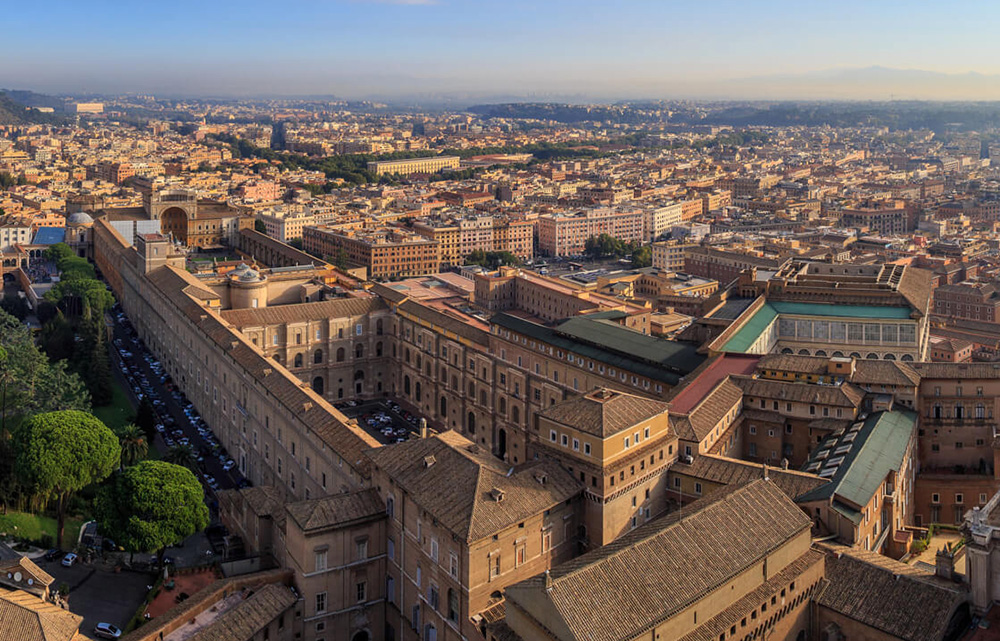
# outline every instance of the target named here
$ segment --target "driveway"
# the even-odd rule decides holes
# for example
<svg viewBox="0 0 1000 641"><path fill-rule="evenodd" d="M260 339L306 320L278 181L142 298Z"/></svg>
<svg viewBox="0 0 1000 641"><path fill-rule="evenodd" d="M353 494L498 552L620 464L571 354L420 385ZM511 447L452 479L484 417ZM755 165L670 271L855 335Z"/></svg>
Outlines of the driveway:
<svg viewBox="0 0 1000 641"><path fill-rule="evenodd" d="M93 628L99 622L108 622L123 629L145 598L148 591L147 586L152 584L154 577L148 573L123 570L119 573L101 563L90 565L79 563L69 568L62 567L58 560L49 562L38 558L37 563L56 579L52 589L57 589L63 582L69 585L69 610L84 617L80 632L88 638L93 638Z"/></svg>

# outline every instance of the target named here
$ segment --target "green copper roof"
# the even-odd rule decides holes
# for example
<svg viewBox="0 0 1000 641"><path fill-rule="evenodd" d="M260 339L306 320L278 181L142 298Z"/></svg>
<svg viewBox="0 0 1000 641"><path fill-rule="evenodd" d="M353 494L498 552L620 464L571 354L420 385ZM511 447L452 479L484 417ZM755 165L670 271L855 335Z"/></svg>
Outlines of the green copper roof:
<svg viewBox="0 0 1000 641"><path fill-rule="evenodd" d="M910 309L902 307L842 305L835 304L768 301L723 345L722 351L729 352L745 353L778 315L812 316L819 317L861 319L902 320L910 318Z"/></svg>
<svg viewBox="0 0 1000 641"><path fill-rule="evenodd" d="M831 482L798 497L796 502L807 502L833 500L833 507L856 523L860 521L861 515L856 506L865 506L880 489L890 471L899 471L914 432L916 414L906 411L887 411L872 414L858 430L849 430L838 435L832 435L823 441L812 454L806 466L814 462L821 462L820 474L836 459L843 458L830 478ZM846 440L851 432L856 435L850 443ZM849 446L849 451L838 453L838 449Z"/></svg>

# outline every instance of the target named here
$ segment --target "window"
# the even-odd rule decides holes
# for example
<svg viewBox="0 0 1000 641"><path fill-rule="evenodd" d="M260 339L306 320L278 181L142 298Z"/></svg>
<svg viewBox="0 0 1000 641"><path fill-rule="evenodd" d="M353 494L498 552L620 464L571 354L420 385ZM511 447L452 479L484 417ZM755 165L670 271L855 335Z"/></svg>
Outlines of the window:
<svg viewBox="0 0 1000 641"><path fill-rule="evenodd" d="M624 437L624 449L629 449L630 447L630 437Z"/></svg>
<svg viewBox="0 0 1000 641"><path fill-rule="evenodd" d="M522 544L516 548L515 559L515 567L519 567L524 564L525 560L525 546Z"/></svg>
<svg viewBox="0 0 1000 641"><path fill-rule="evenodd" d="M428 590L428 600L431 606L435 610L439 610L439 590L437 585L431 584Z"/></svg>
<svg viewBox="0 0 1000 641"><path fill-rule="evenodd" d="M363 328L362 324L358 323L360 324L356 324L356 330L355 328L356 334L357 336L361 336L363 332Z"/></svg>
<svg viewBox="0 0 1000 641"><path fill-rule="evenodd" d="M386 513L390 519L394 517L394 497L389 495L386 500Z"/></svg>
<svg viewBox="0 0 1000 641"><path fill-rule="evenodd" d="M591 455L591 445L592 444L584 442L584 452L587 456Z"/></svg>
<svg viewBox="0 0 1000 641"><path fill-rule="evenodd" d="M327 592L321 592L316 595L316 614L325 613L327 606Z"/></svg>
<svg viewBox="0 0 1000 641"><path fill-rule="evenodd" d="M551 530L546 530L542 532L542 551L543 553L547 552L551 550Z"/></svg>
<svg viewBox="0 0 1000 641"><path fill-rule="evenodd" d="M368 558L368 540L364 539L356 542L356 560L364 560Z"/></svg>
<svg viewBox="0 0 1000 641"><path fill-rule="evenodd" d="M387 575L386 580L386 597L388 603L395 603L394 577Z"/></svg>
<svg viewBox="0 0 1000 641"><path fill-rule="evenodd" d="M579 451L580 447L580 444L579 439L574 438L572 444L572 449L575 451Z"/></svg>
<svg viewBox="0 0 1000 641"><path fill-rule="evenodd" d="M960 505L964 503L964 498L963 494L959 493L955 493L955 503Z"/></svg>
<svg viewBox="0 0 1000 641"><path fill-rule="evenodd" d="M430 548L430 556L433 561L438 562L439 550L438 542L436 538L432 538Z"/></svg>
<svg viewBox="0 0 1000 641"><path fill-rule="evenodd" d="M940 503L940 495L937 493L932 493L931 502L937 504L935 503Z"/></svg>
<svg viewBox="0 0 1000 641"><path fill-rule="evenodd" d="M366 601L366 581L361 581L356 584L356 601L359 603Z"/></svg>
<svg viewBox="0 0 1000 641"><path fill-rule="evenodd" d="M550 430L550 441L553 442L557 442L557 432L554 430Z"/></svg>
<svg viewBox="0 0 1000 641"><path fill-rule="evenodd" d="M452 552L449 556L449 572L452 577L458 578L458 556Z"/></svg>
<svg viewBox="0 0 1000 641"><path fill-rule="evenodd" d="M323 549L315 552L315 571L319 572L327 569L327 550Z"/></svg>
<svg viewBox="0 0 1000 641"><path fill-rule="evenodd" d="M387 537L387 556L390 560L394 560L395 542L391 537Z"/></svg>
<svg viewBox="0 0 1000 641"><path fill-rule="evenodd" d="M564 448L565 447L569 444L568 443L569 438L567 434L562 434L561 437L561 444Z"/></svg>
<svg viewBox="0 0 1000 641"><path fill-rule="evenodd" d="M702 492L702 485L700 482L696 482L695 485L695 493L700 495Z"/></svg>
<svg viewBox="0 0 1000 641"><path fill-rule="evenodd" d="M453 589L449 587L448 592L448 621L457 622L458 616L459 605L457 592Z"/></svg>

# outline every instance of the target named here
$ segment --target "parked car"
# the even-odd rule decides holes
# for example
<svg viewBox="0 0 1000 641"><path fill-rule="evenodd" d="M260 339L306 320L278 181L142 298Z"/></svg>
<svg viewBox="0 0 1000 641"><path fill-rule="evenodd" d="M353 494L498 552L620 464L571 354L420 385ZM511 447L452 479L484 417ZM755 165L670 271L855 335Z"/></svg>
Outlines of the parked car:
<svg viewBox="0 0 1000 641"><path fill-rule="evenodd" d="M72 552L65 555L61 561L61 565L65 567L71 567L78 560L78 556Z"/></svg>
<svg viewBox="0 0 1000 641"><path fill-rule="evenodd" d="M59 549L49 549L44 556L46 561L53 561L59 558L64 556L66 554L63 550Z"/></svg>
<svg viewBox="0 0 1000 641"><path fill-rule="evenodd" d="M94 635L100 638L107 639L116 639L120 638L122 631L112 624L101 622L96 625L94 629Z"/></svg>

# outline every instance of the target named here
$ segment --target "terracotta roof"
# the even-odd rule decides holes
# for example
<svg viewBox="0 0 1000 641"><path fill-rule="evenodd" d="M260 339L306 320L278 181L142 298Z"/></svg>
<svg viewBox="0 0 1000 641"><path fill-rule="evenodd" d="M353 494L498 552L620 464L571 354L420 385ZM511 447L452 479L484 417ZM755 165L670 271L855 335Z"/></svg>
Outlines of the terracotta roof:
<svg viewBox="0 0 1000 641"><path fill-rule="evenodd" d="M827 608L886 634L890 637L907 641L939 641L944 638L952 613L967 597L967 593L960 585L947 582L917 568L862 549L843 546L824 545L820 547L826 554L826 577L828 584L818 597L817 602L820 607Z"/></svg>
<svg viewBox="0 0 1000 641"><path fill-rule="evenodd" d="M751 567L776 548L810 527L810 520L773 482L760 480L745 485L728 487L696 502L682 513L675 512L644 525L612 543L552 569L548 580L543 574L506 588L508 609L514 605L545 625L557 639L585 641L615 641L639 637Z"/></svg>
<svg viewBox="0 0 1000 641"><path fill-rule="evenodd" d="M1000 363L985 362L979 363L966 363L924 362L912 364L913 369L924 379L943 379L972 378L993 379L1000 378Z"/></svg>
<svg viewBox="0 0 1000 641"><path fill-rule="evenodd" d="M545 460L535 461L511 468L453 430L424 439L415 439L369 451L368 455L375 465L406 490L407 496L458 537L471 542L486 537L567 500L581 491L582 487L573 477L554 462Z"/></svg>
<svg viewBox="0 0 1000 641"><path fill-rule="evenodd" d="M603 438L616 434L650 418L667 413L669 407L667 403L605 388L601 388L551 406L542 411L539 415L551 420Z"/></svg>
<svg viewBox="0 0 1000 641"><path fill-rule="evenodd" d="M671 468L672 472L727 485L741 484L762 478L764 474L764 465L710 454L703 454L694 458L690 465L678 460ZM772 467L767 467L767 477L791 499L793 499L829 481L809 473Z"/></svg>
<svg viewBox="0 0 1000 641"><path fill-rule="evenodd" d="M290 589L284 585L272 583L264 586L243 601L224 613L206 627L188 638L188 641L245 641L252 638L272 621L294 604L297 599Z"/></svg>
<svg viewBox="0 0 1000 641"><path fill-rule="evenodd" d="M217 494L220 504L230 503L240 499L256 516L267 516L272 517L281 510L284 503L284 495L275 486L253 486L241 489L222 490Z"/></svg>
<svg viewBox="0 0 1000 641"><path fill-rule="evenodd" d="M866 392L857 386L846 382L839 385L823 385L800 382L782 381L744 377L732 377L733 382L740 386L746 397L772 399L794 402L855 408L860 407Z"/></svg>
<svg viewBox="0 0 1000 641"><path fill-rule="evenodd" d="M43 589L51 585L56 580L30 559L24 556L19 555L16 559L5 561L0 561L0 582L4 582L11 587L19 589L25 589L30 591L34 587ZM13 574L19 572L22 576L22 585L17 585L11 580L6 579L7 574ZM33 582L31 586L26 583L29 579Z"/></svg>
<svg viewBox="0 0 1000 641"><path fill-rule="evenodd" d="M711 434L712 430L722 421L726 414L738 405L743 396L743 391L728 378L716 385L709 394L696 405L687 415L670 414L671 427L681 439L700 442Z"/></svg>
<svg viewBox="0 0 1000 641"><path fill-rule="evenodd" d="M322 498L292 503L285 506L288 514L303 531L311 531L384 515L387 508L373 488L354 492L332 495Z"/></svg>
<svg viewBox="0 0 1000 641"><path fill-rule="evenodd" d="M221 311L222 318L240 329L247 327L254 327L325 320L360 316L388 308L379 298L369 296L362 298L346 298L297 304L270 306L271 307L228 310Z"/></svg>
<svg viewBox="0 0 1000 641"><path fill-rule="evenodd" d="M71 641L78 633L83 617L42 600L37 596L20 590L8 591L0 590L0 641Z"/></svg>

